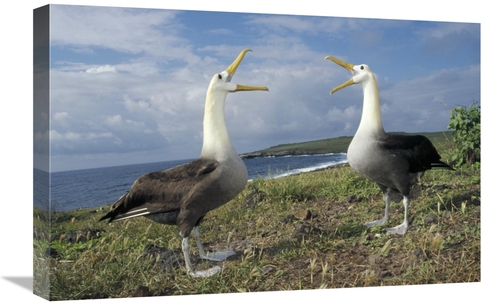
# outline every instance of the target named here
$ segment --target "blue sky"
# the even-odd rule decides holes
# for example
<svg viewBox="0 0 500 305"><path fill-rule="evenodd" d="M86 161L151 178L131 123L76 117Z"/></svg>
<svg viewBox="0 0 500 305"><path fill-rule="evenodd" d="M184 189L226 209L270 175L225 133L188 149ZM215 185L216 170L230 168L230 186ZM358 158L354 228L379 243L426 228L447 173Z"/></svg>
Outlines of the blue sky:
<svg viewBox="0 0 500 305"><path fill-rule="evenodd" d="M422 132L446 130L450 109L458 105L470 105L473 100L480 100L480 23L439 22L245 13L214 12L183 10L54 5L51 9L51 171L194 158L199 155L202 143L202 120L205 94L210 77L226 68L243 48L250 48L254 51L248 54L234 77L232 82L269 87L270 92L245 92L230 94L226 102L226 119L233 144L240 154L279 144L353 135L360 120L362 94L360 86L352 86L330 97L329 90L351 76L343 69L324 59L325 55L333 55L355 64L368 63L377 75L380 89L383 121L386 131Z"/></svg>

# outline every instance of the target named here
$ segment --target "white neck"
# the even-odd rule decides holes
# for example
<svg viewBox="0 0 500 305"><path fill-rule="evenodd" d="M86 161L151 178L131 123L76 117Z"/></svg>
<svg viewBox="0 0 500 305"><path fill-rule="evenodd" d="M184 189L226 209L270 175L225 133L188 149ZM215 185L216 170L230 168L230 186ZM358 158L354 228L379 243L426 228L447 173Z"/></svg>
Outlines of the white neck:
<svg viewBox="0 0 500 305"><path fill-rule="evenodd" d="M203 145L200 157L214 158L219 161L235 156L238 156L236 151L231 143L225 122L224 109L225 99L228 92L219 92L221 91L214 92L210 90L207 94L205 106L205 110L203 124Z"/></svg>
<svg viewBox="0 0 500 305"><path fill-rule="evenodd" d="M385 133L382 125L381 118L380 104L378 88L375 77L372 73L369 77L368 81L362 81L363 93L363 107L361 121L356 134L381 134Z"/></svg>

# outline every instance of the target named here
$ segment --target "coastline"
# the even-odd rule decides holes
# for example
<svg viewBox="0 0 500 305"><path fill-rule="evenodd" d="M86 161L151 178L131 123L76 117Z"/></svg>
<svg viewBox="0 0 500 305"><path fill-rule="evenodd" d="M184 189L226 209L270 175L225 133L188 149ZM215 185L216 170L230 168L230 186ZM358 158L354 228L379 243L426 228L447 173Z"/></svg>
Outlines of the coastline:
<svg viewBox="0 0 500 305"><path fill-rule="evenodd" d="M334 168L339 168L347 166L349 166L348 162L347 161L337 163L332 165L328 165L324 167L312 168L307 168L301 169L294 171L290 171L285 174L281 174L276 176L277 177L266 177L264 178L265 180L270 179L279 179L288 177L292 176L296 176L304 174L315 173L313 172L318 172ZM254 181L258 179L249 179L247 183L250 183Z"/></svg>
<svg viewBox="0 0 500 305"><path fill-rule="evenodd" d="M317 140L305 142L282 144L274 146L264 149L240 154L241 159L248 159L262 157L273 157L305 155L317 155L333 153L346 153L353 136L340 136L340 137ZM452 135L452 131L437 131L435 132L421 132L417 133L395 132L387 132L391 134L420 135L424 135L436 146L443 146L450 142Z"/></svg>
<svg viewBox="0 0 500 305"><path fill-rule="evenodd" d="M309 156L318 155L322 155L338 153L341 154L346 152L325 152L327 153L322 152L302 150L282 150L284 151L271 152L263 151L259 151L250 153L240 154L240 158L245 159L259 158L280 157L290 156L311 155Z"/></svg>

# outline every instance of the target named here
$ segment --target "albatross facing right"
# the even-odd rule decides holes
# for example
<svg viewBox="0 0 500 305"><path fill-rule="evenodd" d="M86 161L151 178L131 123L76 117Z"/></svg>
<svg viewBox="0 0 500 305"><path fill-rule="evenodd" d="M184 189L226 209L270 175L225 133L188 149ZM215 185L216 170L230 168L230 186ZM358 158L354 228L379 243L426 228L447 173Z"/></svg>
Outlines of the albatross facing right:
<svg viewBox="0 0 500 305"><path fill-rule="evenodd" d="M114 203L111 211L99 220L107 219L111 222L139 216L144 216L159 223L179 226L182 242L182 249L188 274L197 277L205 277L214 275L220 270L219 266L206 270L195 272L192 267L189 251L189 234L193 231L200 256L204 259L220 261L233 254L233 251L206 254L201 243L198 227L207 213L228 202L245 188L248 178L246 167L231 143L226 127L224 115L224 107L226 95L230 92L259 90L268 91L268 87L257 87L241 85L229 82L246 54L251 49L244 49L227 69L213 76L207 90L203 126L203 144L201 153L199 158L191 162L166 170L149 173L138 178L132 185L130 190Z"/></svg>
<svg viewBox="0 0 500 305"><path fill-rule="evenodd" d="M343 84L331 90L331 94L350 85L361 83L363 90L363 107L361 120L357 131L348 148L347 155L348 162L353 169L364 177L376 182L384 193L385 207L385 213L382 219L364 224L369 227L386 223L389 218L389 191L394 190L399 192L403 195L404 215L403 223L393 228L386 229L388 233L404 235L409 225L408 218L409 196L411 187L416 181L419 174L433 168L452 169L449 165L441 161L440 155L427 137L419 135L393 135L385 133L381 120L378 88L375 76L367 64L355 65L344 62L332 56L325 57L330 60L345 68L353 74L352 78Z"/></svg>

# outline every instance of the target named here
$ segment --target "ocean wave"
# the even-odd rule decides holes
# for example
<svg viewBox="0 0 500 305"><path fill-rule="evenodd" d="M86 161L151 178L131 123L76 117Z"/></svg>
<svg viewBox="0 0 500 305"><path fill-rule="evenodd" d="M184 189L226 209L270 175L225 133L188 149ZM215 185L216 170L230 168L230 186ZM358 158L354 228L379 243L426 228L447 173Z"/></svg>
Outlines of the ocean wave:
<svg viewBox="0 0 500 305"><path fill-rule="evenodd" d="M324 156L343 155L347 155L348 154L342 152L340 153L331 153L317 154L313 153L309 154L297 154L279 155L272 155L261 157L254 157L257 158L282 158L301 157L308 157L315 156L319 157Z"/></svg>
<svg viewBox="0 0 500 305"><path fill-rule="evenodd" d="M338 160L340 161L335 161L322 163L311 166L289 170L284 171L281 173L273 174L269 174L267 177L259 176L265 179L276 179L285 177L298 174L317 171L336 166L342 165L347 163L347 160ZM250 182L258 178L248 179L249 183Z"/></svg>

